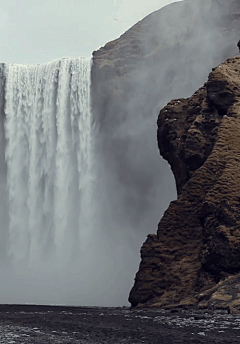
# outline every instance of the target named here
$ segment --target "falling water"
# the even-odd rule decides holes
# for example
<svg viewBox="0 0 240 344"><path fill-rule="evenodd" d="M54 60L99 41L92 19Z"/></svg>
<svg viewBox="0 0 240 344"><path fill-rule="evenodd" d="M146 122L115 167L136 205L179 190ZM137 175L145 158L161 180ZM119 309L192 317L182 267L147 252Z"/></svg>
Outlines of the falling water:
<svg viewBox="0 0 240 344"><path fill-rule="evenodd" d="M102 134L95 128L91 112L90 85L91 59L69 58L59 60L43 65L0 64L0 255L0 303L22 303L114 306L127 304L127 297L139 259L132 248L133 243L139 248L142 238L125 223L117 221L115 214L119 207L109 190L111 185L112 172L103 164L107 158L101 150L99 142ZM117 185L116 198L121 191Z"/></svg>
<svg viewBox="0 0 240 344"><path fill-rule="evenodd" d="M79 273L79 265L80 255L85 251L81 249L85 244L86 232L91 232L91 217L89 212L93 189L92 122L90 107L90 79L91 59L70 58L58 60L44 65L27 65L7 64L1 67L2 77L1 91L5 93L4 107L2 106L0 134L1 148L5 145L5 153L0 152L1 164L1 200L4 191L8 201L4 204L8 219L3 225L3 213L1 219L1 233L5 224L5 257L1 261L2 268L1 273L7 275L5 281L9 278L9 273L15 269L14 278L10 284L19 283L23 280L29 280L26 284L41 288L37 280L44 279L43 284L50 283L54 290L58 282L63 285L64 271L70 274ZM0 302L29 302L34 301L27 296L19 299L5 290L1 290L0 297ZM48 282L46 274L56 281ZM59 303L64 302L61 298L54 300ZM3 263L8 264L8 268L4 270ZM38 302L44 302L44 298Z"/></svg>
<svg viewBox="0 0 240 344"><path fill-rule="evenodd" d="M59 260L64 252L64 261L66 257L66 248L69 244L71 248L71 255L75 255L79 248L79 233L84 230L87 209L86 205L91 175L91 136L90 87L90 62L79 58L64 59L44 65L31 66L15 65L7 65L6 72L5 116L5 133L7 144L5 155L7 166L7 180L9 196L9 215L10 219L9 230L10 255L13 260L27 260L31 263L55 252Z"/></svg>

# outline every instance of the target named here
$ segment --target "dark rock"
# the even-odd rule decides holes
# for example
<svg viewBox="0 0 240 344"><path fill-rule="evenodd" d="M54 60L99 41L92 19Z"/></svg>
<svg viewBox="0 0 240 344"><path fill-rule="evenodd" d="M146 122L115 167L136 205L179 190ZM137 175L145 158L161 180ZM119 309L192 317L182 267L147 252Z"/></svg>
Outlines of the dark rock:
<svg viewBox="0 0 240 344"><path fill-rule="evenodd" d="M156 158L156 135L154 125L160 108L175 97L187 97L203 84L212 66L217 65L230 56L234 56L237 52L236 42L239 38L239 24L238 1L201 0L197 1L179 1L154 12L139 22L118 38L93 53L92 80L92 106L94 121L98 130L97 141L99 151L105 152L99 156L104 156L100 162L107 171L111 170L112 184L123 186L123 197L119 196L114 215L119 223L126 228L131 228L146 235L148 228L156 228L156 219L160 218L168 201L160 201L162 190L162 176L169 174L169 170L163 162ZM181 157L172 152L169 160L176 178L178 194L191 175L204 163L207 154L211 151L218 127L217 114L204 114L205 121L196 121L194 130L190 133L187 128L181 129L176 123L180 120L185 121L192 127L192 116L197 117L206 88L198 92L195 102L189 108L186 100L182 100L178 107L174 106L177 118L171 110L172 104L168 110L171 116L164 126L161 136L163 142L161 148L163 156L168 160L169 149L180 150L183 145L186 163L181 166ZM108 199L116 199L115 186L103 191ZM182 108L187 107L188 113L185 119L181 119ZM173 186L169 192L174 199L176 194ZM209 135L211 139L205 140L204 135Z"/></svg>
<svg viewBox="0 0 240 344"><path fill-rule="evenodd" d="M240 174L240 57L236 57L227 60L210 73L208 81L190 98L171 101L166 107L161 110L158 119L158 144L161 155L169 162L175 177L178 193L178 199L170 204L159 224L156 238L146 241L141 248L141 262L136 277L134 286L130 293L129 301L134 305L141 304L165 307L169 305L195 305L204 300L198 307L204 309L207 305L217 309L227 310L230 306L232 314L240 309L240 200L239 196Z"/></svg>

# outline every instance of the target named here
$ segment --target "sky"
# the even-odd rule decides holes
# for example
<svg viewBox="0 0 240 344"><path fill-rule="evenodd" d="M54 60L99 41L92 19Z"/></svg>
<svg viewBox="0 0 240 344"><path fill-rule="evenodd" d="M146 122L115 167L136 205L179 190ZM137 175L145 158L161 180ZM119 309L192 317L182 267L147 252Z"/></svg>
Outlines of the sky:
<svg viewBox="0 0 240 344"><path fill-rule="evenodd" d="M45 63L61 57L68 57L77 56L90 57L92 52L105 45L107 42L117 38L137 22L152 12L159 9L168 4L177 1L163 0L101 0L43 0L39 1L27 0L8 0L0 3L0 62L18 63L25 64Z"/></svg>

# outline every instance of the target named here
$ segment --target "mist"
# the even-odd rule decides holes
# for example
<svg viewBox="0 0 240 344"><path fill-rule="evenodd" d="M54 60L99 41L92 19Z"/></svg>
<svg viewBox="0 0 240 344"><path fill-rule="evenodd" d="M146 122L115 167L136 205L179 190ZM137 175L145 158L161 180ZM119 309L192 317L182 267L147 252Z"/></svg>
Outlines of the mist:
<svg viewBox="0 0 240 344"><path fill-rule="evenodd" d="M3 73L1 78L0 175L1 234L0 303L25 303L100 306L119 306L128 305L127 300L140 259L140 248L147 235L156 232L158 222L171 201L177 198L175 183L170 167L159 155L156 132L156 122L159 111L171 99L189 96L204 83L211 69L226 58L237 53L236 41L239 33L237 22L226 19L234 10L235 1L225 4L221 1L194 0L175 3L151 14L124 34L113 45L112 49L104 48L98 54L94 54L91 76L92 120L91 130L93 159L91 164L91 196L81 209L84 218L78 234L75 223L79 215L75 201L81 202L82 197L87 192L85 187L75 199L66 187L64 180L59 199L69 196L65 203L61 203L61 213L68 211L71 216L63 230L64 235L52 247L50 242L55 240L55 235L41 246L39 241L35 241L36 248L21 258L17 259L14 255L19 248L20 242L15 240L15 247L9 234L9 215L13 216L13 211L9 213L9 169L6 163L6 148L10 144L6 135L6 101L3 97L6 87ZM78 183L71 184L76 172L72 172L70 163L64 171L73 191ZM45 174L41 181L41 188L45 187L47 178ZM42 203L35 207L42 214ZM42 253L42 247L47 247L48 254ZM24 178L23 184L26 189L28 182ZM46 228L38 225L42 233ZM22 212L28 214L27 208ZM57 225L54 234L58 233ZM28 167L22 171L24 175ZM67 106L73 107L66 101ZM62 221L58 220L59 227Z"/></svg>
<svg viewBox="0 0 240 344"><path fill-rule="evenodd" d="M100 152L98 164L102 169L101 178L102 192L114 207L108 212L112 214L106 221L105 228L114 228L118 223L122 234L125 232L125 255L132 253L131 249L136 253L145 239L147 234L156 233L157 225L169 203L177 198L175 183L170 167L159 155L156 138L156 122L159 111L169 100L184 97L188 97L204 84L211 69L228 57L237 54L236 43L239 31L236 21L227 21L225 17L229 15L230 7L216 1L201 1L196 0L177 3L170 5L159 11L154 12L123 35L120 40L112 42L112 49L108 45L94 56L94 65L92 73L93 113L98 129L97 139ZM137 271L139 257L134 256L134 261L130 256L126 268ZM130 232L136 234L136 241L129 245ZM126 282L126 294L130 283ZM115 233L116 242L120 233ZM235 11L232 6L231 13ZM117 289L115 299L117 299Z"/></svg>

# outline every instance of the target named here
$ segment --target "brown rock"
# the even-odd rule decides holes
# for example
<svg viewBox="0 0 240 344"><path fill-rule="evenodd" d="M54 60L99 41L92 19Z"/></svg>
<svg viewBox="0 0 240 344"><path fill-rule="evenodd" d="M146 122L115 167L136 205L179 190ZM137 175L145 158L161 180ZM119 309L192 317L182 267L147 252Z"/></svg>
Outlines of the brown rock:
<svg viewBox="0 0 240 344"><path fill-rule="evenodd" d="M201 309L207 309L208 307L208 302L202 302L198 304L198 308Z"/></svg>
<svg viewBox="0 0 240 344"><path fill-rule="evenodd" d="M240 57L235 57L227 60L212 71L205 85L196 92L191 98L171 101L160 113L158 119L158 144L161 155L170 163L175 178L178 194L178 199L170 204L158 226L157 236L148 237L141 249L141 263L135 279L135 283L130 293L129 300L134 307L139 304L165 306L183 303L190 299L201 308L202 302L209 300L209 305L215 308L222 308L233 307L238 303L240 272L240 204L239 190L240 184Z"/></svg>
<svg viewBox="0 0 240 344"><path fill-rule="evenodd" d="M168 188L167 197L162 197L163 186L172 182L168 167L164 161L156 157L156 135L154 124L158 111L171 99L176 97L187 97L204 83L212 66L217 65L230 56L236 55L238 50L236 44L239 37L239 0L208 0L190 1L186 0L173 3L147 16L118 38L93 53L92 80L92 110L94 121L98 132L96 136L99 155L99 165L103 172L103 182L98 180L99 185L103 185L110 174L109 187L99 192L115 202L114 219L124 229L136 232L143 237L154 230L170 199L174 199L176 195L174 184ZM177 180L179 190L203 161L205 153L198 150L196 157L189 147L186 159L192 167L189 171L178 163L172 164L175 174L182 173ZM201 142L201 129L197 127L188 135L186 146L203 145L204 150L211 150L211 142ZM134 242L133 250L137 252L139 243ZM121 192L116 191L116 185L121 185ZM196 106L192 105L192 111L196 111ZM211 121L208 129L211 131Z"/></svg>

